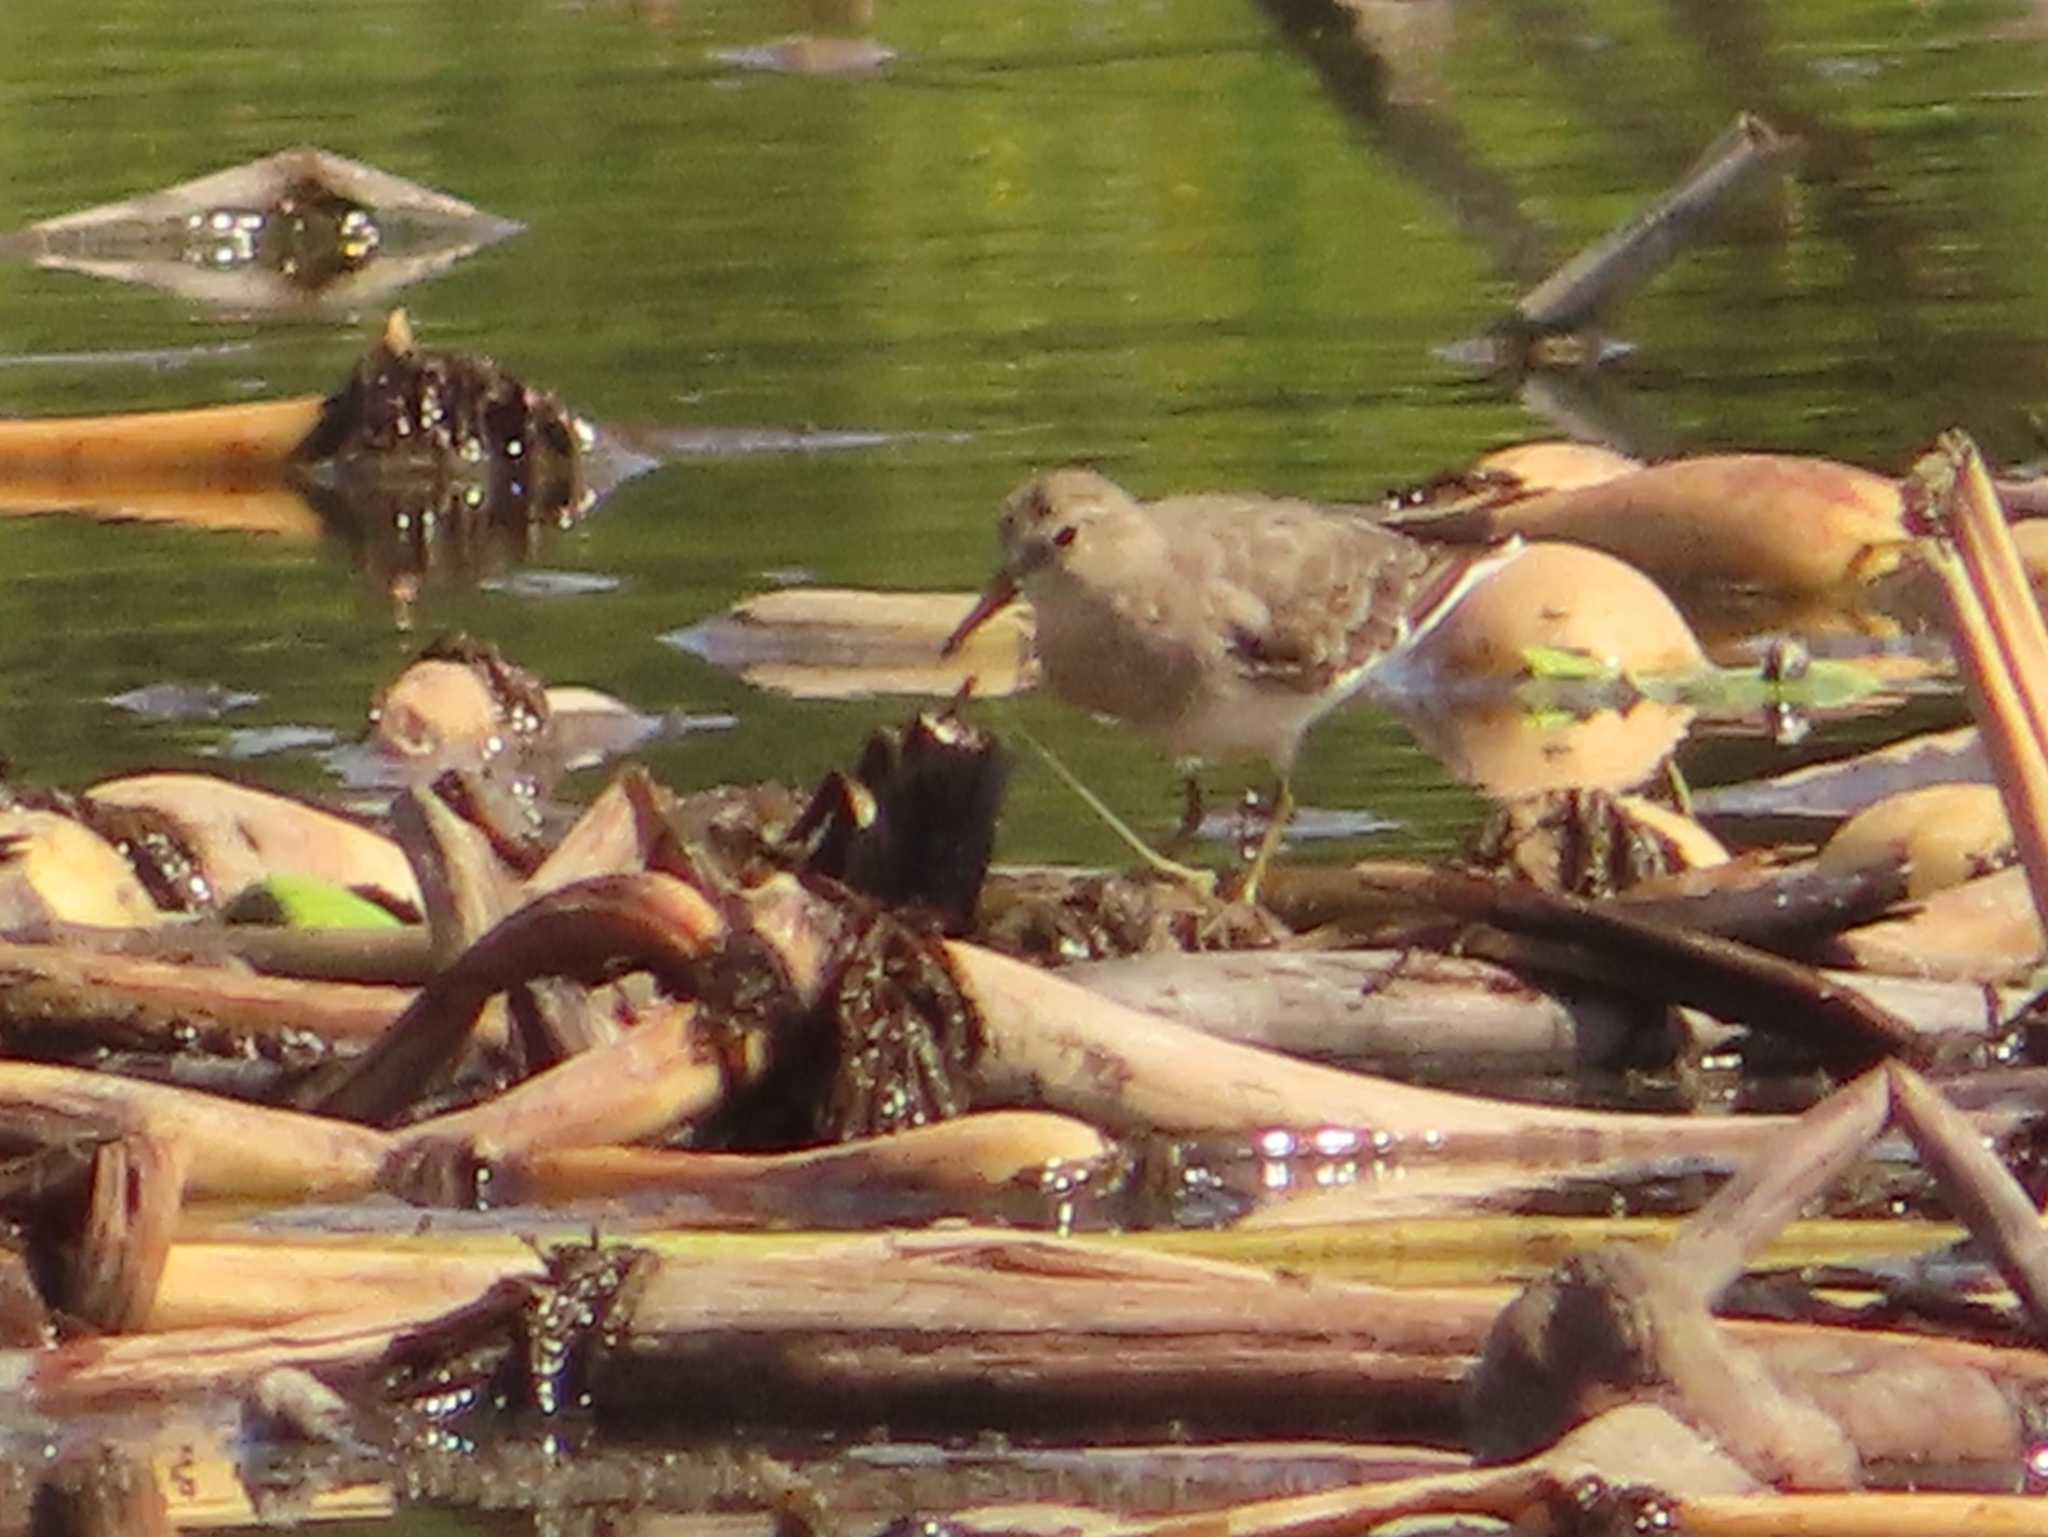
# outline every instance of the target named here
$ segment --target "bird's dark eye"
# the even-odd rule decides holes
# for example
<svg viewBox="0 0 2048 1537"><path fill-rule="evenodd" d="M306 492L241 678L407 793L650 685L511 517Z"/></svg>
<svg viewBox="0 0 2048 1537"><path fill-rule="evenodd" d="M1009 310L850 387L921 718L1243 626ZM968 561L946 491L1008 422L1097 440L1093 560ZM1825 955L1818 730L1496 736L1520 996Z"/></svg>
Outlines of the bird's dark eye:
<svg viewBox="0 0 2048 1537"><path fill-rule="evenodd" d="M1076 525L1068 524L1061 527L1055 532L1052 538L1052 542L1056 547L1064 549L1073 543L1077 533Z"/></svg>

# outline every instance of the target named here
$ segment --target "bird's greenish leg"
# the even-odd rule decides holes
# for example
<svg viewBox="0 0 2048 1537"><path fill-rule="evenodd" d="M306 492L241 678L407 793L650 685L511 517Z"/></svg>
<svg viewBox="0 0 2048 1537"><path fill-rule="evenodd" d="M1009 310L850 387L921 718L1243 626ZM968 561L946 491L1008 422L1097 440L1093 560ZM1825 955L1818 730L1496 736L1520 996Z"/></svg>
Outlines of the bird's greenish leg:
<svg viewBox="0 0 2048 1537"><path fill-rule="evenodd" d="M1236 900L1251 905L1256 903L1259 884L1270 860L1279 847L1296 807L1291 785L1291 774L1283 774L1278 783L1268 823L1236 893Z"/></svg>
<svg viewBox="0 0 2048 1537"><path fill-rule="evenodd" d="M1072 791L1156 874L1184 883L1204 896L1213 895L1217 887L1217 876L1213 871L1181 863L1155 850L1097 795L1077 778L1056 755L1033 735L1019 727L1013 727L1032 746L1067 787Z"/></svg>

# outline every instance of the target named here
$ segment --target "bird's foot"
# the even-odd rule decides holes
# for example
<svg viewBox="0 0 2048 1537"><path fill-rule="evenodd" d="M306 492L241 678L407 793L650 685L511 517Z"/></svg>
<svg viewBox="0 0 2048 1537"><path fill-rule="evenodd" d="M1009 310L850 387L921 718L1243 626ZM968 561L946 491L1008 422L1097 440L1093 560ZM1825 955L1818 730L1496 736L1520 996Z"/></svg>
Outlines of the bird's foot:
<svg viewBox="0 0 2048 1537"><path fill-rule="evenodd" d="M1151 872L1158 877L1181 884L1200 898L1213 900L1221 896L1222 880L1214 870L1187 864L1169 857L1152 848L1104 808L1098 806L1098 810Z"/></svg>

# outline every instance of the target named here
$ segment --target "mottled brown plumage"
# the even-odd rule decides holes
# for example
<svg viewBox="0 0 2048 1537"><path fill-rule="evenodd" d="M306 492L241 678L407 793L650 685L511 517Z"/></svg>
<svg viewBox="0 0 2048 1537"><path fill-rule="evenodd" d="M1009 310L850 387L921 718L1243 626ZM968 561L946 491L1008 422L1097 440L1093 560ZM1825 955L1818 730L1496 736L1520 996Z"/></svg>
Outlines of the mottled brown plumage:
<svg viewBox="0 0 2048 1537"><path fill-rule="evenodd" d="M1040 476L1010 494L997 525L1002 567L948 644L948 651L1021 592L1035 608L1037 649L1048 685L1068 702L1148 729L1179 756L1263 755L1281 777L1281 795L1272 842L1291 802L1287 784L1302 738L1314 721L1363 686L1376 666L1424 632L1499 555L1492 551L1444 554L1402 535L1307 502L1236 494L1199 494L1142 504L1095 471L1063 468ZM1253 885L1267 851L1263 849L1246 884Z"/></svg>

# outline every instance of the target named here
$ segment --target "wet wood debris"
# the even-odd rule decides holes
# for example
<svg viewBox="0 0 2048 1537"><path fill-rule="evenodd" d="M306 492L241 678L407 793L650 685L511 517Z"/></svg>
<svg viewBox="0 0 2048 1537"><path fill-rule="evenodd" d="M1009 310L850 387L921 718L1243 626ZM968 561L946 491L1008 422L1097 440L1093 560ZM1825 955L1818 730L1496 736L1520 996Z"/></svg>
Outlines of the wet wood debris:
<svg viewBox="0 0 2048 1537"><path fill-rule="evenodd" d="M989 869L1006 765L999 745L955 707L919 713L809 795L760 788L681 798L629 767L580 812L553 806L543 772L556 692L476 642L440 644L381 701L377 736L397 784L390 814L372 825L278 798L210 820L204 781L13 799L133 855L161 841L94 821L97 806L176 832L181 885L208 913L113 922L30 859L44 823L7 824L4 872L21 878L0 950L1 1329L21 1422L44 1426L231 1413L264 1462L235 1476L253 1509L435 1481L545 1440L597 1481L609 1429L739 1438L749 1508L822 1530L845 1524L824 1493L852 1475L838 1450L761 1463L770 1438L999 1434L1018 1489L1045 1441L1151 1445L1157 1482L1076 1508L1042 1511L1081 1531L1178 1531L1167 1441L1265 1442L1266 1471L1228 1493L1233 1531L1349 1530L1420 1514L1728 1529L1852 1489L1973 1490L1975 1531L2018 1518L1997 1497L2031 1488L2048 1409L2038 1039L2023 990L1818 970L1805 957L1826 914L1850 927L1904 898L1896 867L1801 871L1754 860L1708 880L1592 791L1534 818L1556 837L1555 892L1499 875L1389 865L1271 870L1257 912L1167 882ZM161 1526L179 1496L129 1463L63 1457L23 1508ZM963 1531L1010 1527L947 1484L920 1494ZM1301 1493L1297 1440L1345 1447ZM1914 1505L1900 1520L1957 1523L1965 1506ZM1756 919L1799 903L1794 933ZM1363 1472L1364 1442L1402 1447Z"/></svg>
<svg viewBox="0 0 2048 1537"><path fill-rule="evenodd" d="M608 486L647 464L600 452L595 430L557 398L483 356L421 347L403 310L394 310L347 379L329 396L185 410L0 421L0 512L63 512L262 532L331 543L405 605L428 579L451 574L465 580L524 559L537 540L584 518Z"/></svg>

